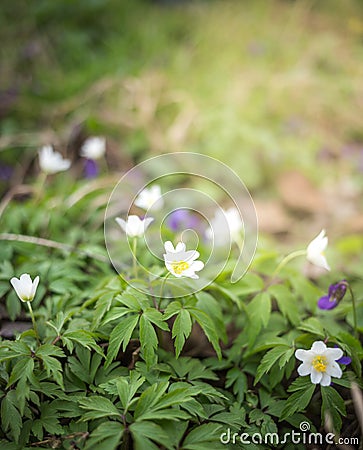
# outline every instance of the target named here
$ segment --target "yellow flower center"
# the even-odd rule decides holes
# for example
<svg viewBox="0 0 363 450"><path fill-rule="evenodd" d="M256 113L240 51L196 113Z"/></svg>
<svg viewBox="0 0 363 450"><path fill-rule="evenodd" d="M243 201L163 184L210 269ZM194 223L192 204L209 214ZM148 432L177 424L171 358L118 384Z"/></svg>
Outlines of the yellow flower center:
<svg viewBox="0 0 363 450"><path fill-rule="evenodd" d="M187 262L183 261L172 262L171 265L172 267L174 272L179 275L190 267L190 266Z"/></svg>
<svg viewBox="0 0 363 450"><path fill-rule="evenodd" d="M313 368L319 372L325 372L328 364L327 358L325 356L319 355L315 357L312 362L312 366L315 367Z"/></svg>

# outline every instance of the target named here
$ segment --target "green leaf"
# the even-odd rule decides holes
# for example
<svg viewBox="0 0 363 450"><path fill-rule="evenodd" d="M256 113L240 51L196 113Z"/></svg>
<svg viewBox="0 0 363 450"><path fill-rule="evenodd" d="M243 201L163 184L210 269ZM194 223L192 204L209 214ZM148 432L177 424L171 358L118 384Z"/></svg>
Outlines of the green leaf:
<svg viewBox="0 0 363 450"><path fill-rule="evenodd" d="M221 448L220 435L220 431L222 430L222 426L218 424L214 424L209 423L198 426L190 431L184 440L181 449L184 450L202 450L219 449Z"/></svg>
<svg viewBox="0 0 363 450"><path fill-rule="evenodd" d="M34 365L34 359L30 357L20 359L15 365L13 369L8 382L7 387L8 388L13 384L15 384L18 380L22 379L25 381L31 378L33 373Z"/></svg>
<svg viewBox="0 0 363 450"><path fill-rule="evenodd" d="M251 302L247 305L246 309L249 320L248 327L247 331L249 339L249 346L251 347L255 341L260 332L262 327L266 327L269 321L271 313L271 302L270 295L266 292L261 292L255 296Z"/></svg>
<svg viewBox="0 0 363 450"><path fill-rule="evenodd" d="M257 369L255 378L254 385L256 385L263 375L269 371L274 364L290 350L289 346L282 345L278 345L266 353Z"/></svg>
<svg viewBox="0 0 363 450"><path fill-rule="evenodd" d="M54 345L46 344L40 346L34 355L42 360L43 365L47 372L48 376L51 374L56 382L63 388L62 367L60 362L53 356L60 357L65 357L64 352L59 348Z"/></svg>
<svg viewBox="0 0 363 450"><path fill-rule="evenodd" d="M130 381L123 377L117 378L116 383L117 391L122 404L125 410L127 410L138 389L142 386L145 381L145 378L141 376L136 371L130 371Z"/></svg>
<svg viewBox="0 0 363 450"><path fill-rule="evenodd" d="M192 328L192 322L190 314L188 310L181 309L174 322L172 330L172 336L175 340L175 350L176 358L178 358L186 340L189 336L191 332Z"/></svg>
<svg viewBox="0 0 363 450"><path fill-rule="evenodd" d="M226 378L226 382L225 387L229 389L233 385L233 392L237 397L240 402L242 402L245 394L248 388L248 382L246 374L238 367L232 367L227 373Z"/></svg>
<svg viewBox="0 0 363 450"><path fill-rule="evenodd" d="M304 410L310 402L316 386L315 384L310 383L310 385L305 391L299 390L295 392L287 399L284 407L281 414L280 421L284 420L291 416L296 412L299 412Z"/></svg>
<svg viewBox="0 0 363 450"><path fill-rule="evenodd" d="M120 412L112 402L108 398L94 395L95 396L84 398L79 398L79 406L83 409L89 410L82 416L82 420L91 420L103 417L111 416L115 416L119 417L121 416Z"/></svg>
<svg viewBox="0 0 363 450"><path fill-rule="evenodd" d="M269 289L270 294L273 295L277 302L279 308L284 317L287 317L292 324L296 326L300 324L301 316L299 312L297 300L295 295L284 285L278 284L280 285L272 285Z"/></svg>
<svg viewBox="0 0 363 450"><path fill-rule="evenodd" d="M131 315L131 316L124 318L112 331L110 335L109 345L107 354L106 367L108 367L117 355L121 345L124 352L131 338L133 332L139 321L139 315Z"/></svg>
<svg viewBox="0 0 363 450"><path fill-rule="evenodd" d="M10 431L11 434L16 443L18 442L22 426L22 422L20 414L18 410L15 406L16 402L15 391L11 391L2 399L1 406L1 417L2 427L5 432Z"/></svg>
<svg viewBox="0 0 363 450"><path fill-rule="evenodd" d="M141 315L139 327L140 331L140 340L142 352L145 361L148 369L156 362L156 358L155 351L158 345L158 339L156 333L152 324L144 314Z"/></svg>
<svg viewBox="0 0 363 450"><path fill-rule="evenodd" d="M326 416L329 415L333 423L334 431L339 434L342 426L342 421L341 416L346 416L346 411L344 401L338 392L333 388L329 386L321 386L322 401L321 414L322 425L324 425L326 420Z"/></svg>
<svg viewBox="0 0 363 450"><path fill-rule="evenodd" d="M136 423L131 424L129 428L132 434L134 441L136 444L136 450L144 448L144 442L140 443L138 438L142 437L144 441L151 440L161 444L166 448L170 448L169 439L167 435L161 426L155 423L147 421L134 422Z"/></svg>
<svg viewBox="0 0 363 450"><path fill-rule="evenodd" d="M316 335L320 337L325 337L325 332L320 320L314 317L311 317L307 319L300 325L299 329Z"/></svg>
<svg viewBox="0 0 363 450"><path fill-rule="evenodd" d="M86 442L85 450L101 450L99 449L115 450L119 448L119 445L124 432L123 425L119 422L111 421L107 421L102 423L96 428L92 431L89 437Z"/></svg>
<svg viewBox="0 0 363 450"><path fill-rule="evenodd" d="M212 345L219 359L223 358L222 357L221 349L219 343L219 336L214 323L210 317L204 312L196 308L192 307L193 308L187 308L193 318L196 320L203 330L206 336Z"/></svg>
<svg viewBox="0 0 363 450"><path fill-rule="evenodd" d="M78 330L76 331L67 331L63 334L61 338L64 343L67 347L70 352L74 351L73 350L73 342L75 342L86 348L90 351L92 349L102 356L104 356L102 349L98 346L91 332L84 330Z"/></svg>

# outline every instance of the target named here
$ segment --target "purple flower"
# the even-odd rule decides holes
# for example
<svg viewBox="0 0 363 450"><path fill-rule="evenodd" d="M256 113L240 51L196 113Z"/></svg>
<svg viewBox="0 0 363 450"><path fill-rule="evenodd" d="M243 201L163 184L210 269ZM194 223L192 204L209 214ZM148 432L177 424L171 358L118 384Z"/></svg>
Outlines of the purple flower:
<svg viewBox="0 0 363 450"><path fill-rule="evenodd" d="M99 173L98 166L95 160L91 159L86 159L85 165L84 168L85 177L88 178L93 178L97 177L98 173Z"/></svg>
<svg viewBox="0 0 363 450"><path fill-rule="evenodd" d="M330 310L335 308L343 298L345 296L347 289L347 283L345 279L339 282L331 285L330 286L328 291L328 295L321 297L318 301L318 308L325 310Z"/></svg>
<svg viewBox="0 0 363 450"><path fill-rule="evenodd" d="M193 229L198 228L199 222L198 218L192 213L187 209L177 209L170 214L168 221L168 225L171 230L176 231L188 229Z"/></svg>
<svg viewBox="0 0 363 450"><path fill-rule="evenodd" d="M338 360L336 361L340 364L345 365L349 365L351 363L352 359L348 356L344 356L342 357Z"/></svg>

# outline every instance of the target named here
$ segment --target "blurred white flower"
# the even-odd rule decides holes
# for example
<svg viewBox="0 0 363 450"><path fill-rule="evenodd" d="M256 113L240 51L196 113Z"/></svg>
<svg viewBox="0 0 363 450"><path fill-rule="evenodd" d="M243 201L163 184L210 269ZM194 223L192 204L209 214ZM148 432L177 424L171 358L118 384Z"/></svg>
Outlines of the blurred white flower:
<svg viewBox="0 0 363 450"><path fill-rule="evenodd" d="M143 235L150 224L154 219L152 218L141 219L135 215L129 215L126 221L120 218L115 218L116 221L129 237L139 237Z"/></svg>
<svg viewBox="0 0 363 450"><path fill-rule="evenodd" d="M106 139L103 137L91 137L86 140L82 146L80 155L85 158L95 160L99 159L105 154L106 148Z"/></svg>
<svg viewBox="0 0 363 450"><path fill-rule="evenodd" d="M325 230L323 229L316 238L311 241L307 248L307 253L306 257L308 261L317 266L325 269L330 271L330 268L324 255L324 252L328 244L328 239L325 235Z"/></svg>
<svg viewBox="0 0 363 450"><path fill-rule="evenodd" d="M32 301L36 293L36 291L39 281L39 276L37 276L33 282L29 274L22 274L19 279L15 277L11 278L10 282L12 285L16 293L21 301L26 302Z"/></svg>
<svg viewBox="0 0 363 450"><path fill-rule="evenodd" d="M160 210L164 203L162 198L161 189L159 185L154 185L149 188L146 188L140 192L134 203L137 206L145 210L147 210L152 207L155 210Z"/></svg>
<svg viewBox="0 0 363 450"><path fill-rule="evenodd" d="M310 350L297 349L294 356L299 360L303 362L297 369L299 375L303 376L310 375L311 382L314 384L320 384L323 386L329 386L331 383L331 377L341 378L342 374L342 371L339 365L336 361L343 357L343 351L338 348L328 348L323 341L315 341Z"/></svg>
<svg viewBox="0 0 363 450"><path fill-rule="evenodd" d="M214 218L210 221L212 226L206 230L206 237L211 240L214 238L215 245L220 246L228 243L230 239L240 244L241 238L241 232L243 229L243 223L240 216L238 209L234 207L232 207L226 210L220 209L216 211ZM226 230L226 224L229 227Z"/></svg>
<svg viewBox="0 0 363 450"><path fill-rule="evenodd" d="M58 172L65 171L69 169L71 165L71 161L63 158L61 154L53 150L53 147L50 145L46 145L41 148L38 153L39 157L39 164L42 171L46 174L53 174Z"/></svg>
<svg viewBox="0 0 363 450"><path fill-rule="evenodd" d="M186 247L184 243L180 242L174 247L171 241L167 241L164 245L166 253L162 256L164 256L165 265L169 272L175 276L179 278L183 276L195 279L200 277L194 273L201 270L202 270L205 264L201 261L195 261L200 255L198 251L194 250L186 251Z"/></svg>

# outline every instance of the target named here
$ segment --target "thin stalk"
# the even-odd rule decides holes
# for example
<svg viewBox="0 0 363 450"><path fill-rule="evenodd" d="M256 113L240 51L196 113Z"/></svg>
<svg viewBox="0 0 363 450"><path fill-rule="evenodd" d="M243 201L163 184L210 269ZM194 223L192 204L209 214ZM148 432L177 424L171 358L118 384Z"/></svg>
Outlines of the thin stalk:
<svg viewBox="0 0 363 450"><path fill-rule="evenodd" d="M138 274L137 265L136 251L137 249L137 238L136 236L133 240L132 250L133 256L133 268L134 276L136 279Z"/></svg>
<svg viewBox="0 0 363 450"><path fill-rule="evenodd" d="M355 297L352 289L349 283L347 283L347 286L349 290L352 299L353 313L353 326L356 338L357 336L358 338L357 318L356 305Z"/></svg>
<svg viewBox="0 0 363 450"><path fill-rule="evenodd" d="M298 250L291 253L284 257L275 270L272 275L272 278L274 278L281 270L286 264L297 257L306 255L306 250Z"/></svg>
<svg viewBox="0 0 363 450"><path fill-rule="evenodd" d="M161 302L163 298L163 293L166 282L168 278L171 274L169 271L164 278L161 285L160 292L160 296L157 309L160 310L161 304Z"/></svg>
<svg viewBox="0 0 363 450"><path fill-rule="evenodd" d="M34 330L38 344L40 345L40 341L39 336L37 329L36 323L32 307L30 301L27 301L28 308L30 313L33 325Z"/></svg>
<svg viewBox="0 0 363 450"><path fill-rule="evenodd" d="M47 178L48 175L44 172L40 172L37 182L38 186L37 187L36 199L35 199L37 204L39 202L41 198L42 192L44 188Z"/></svg>

